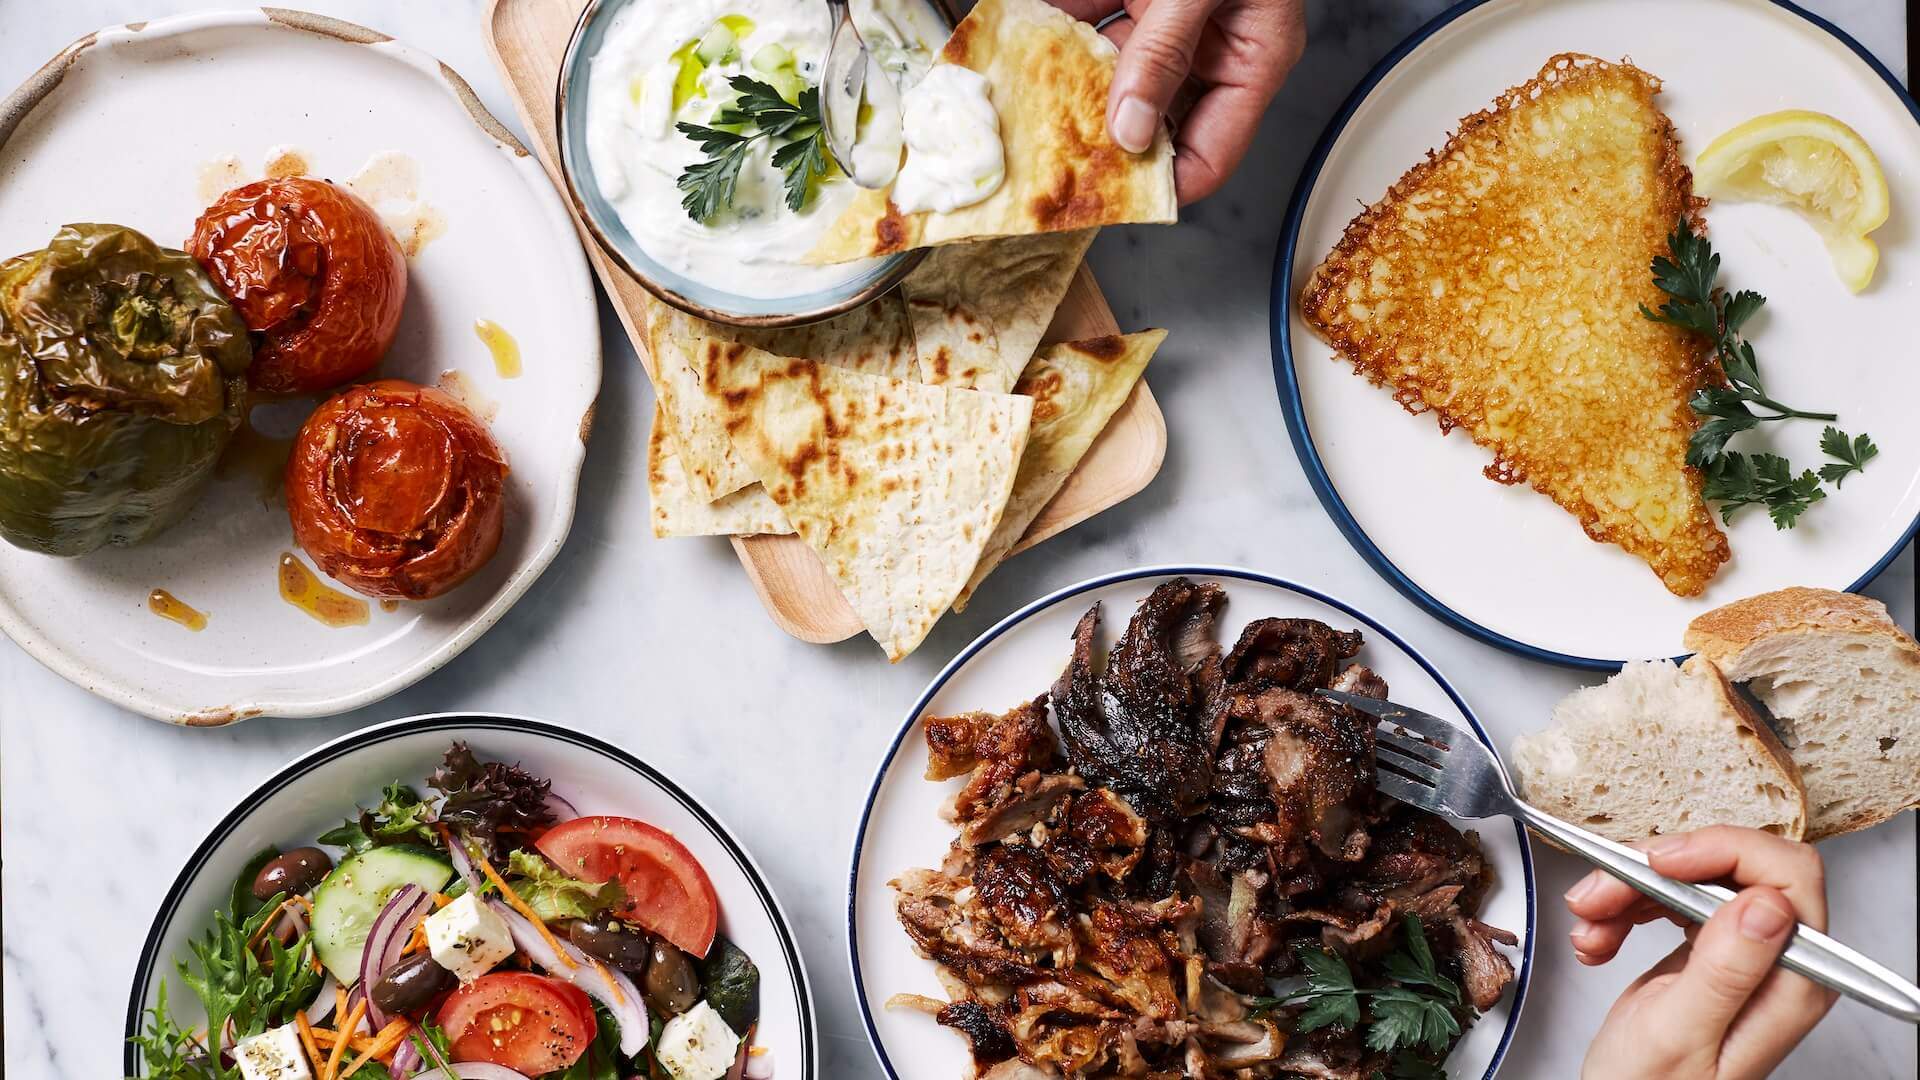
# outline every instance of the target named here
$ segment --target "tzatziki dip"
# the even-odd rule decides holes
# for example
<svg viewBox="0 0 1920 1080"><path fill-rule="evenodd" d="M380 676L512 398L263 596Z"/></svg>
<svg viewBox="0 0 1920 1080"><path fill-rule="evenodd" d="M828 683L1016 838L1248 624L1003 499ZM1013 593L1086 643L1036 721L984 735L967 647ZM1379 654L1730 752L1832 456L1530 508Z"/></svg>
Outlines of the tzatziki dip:
<svg viewBox="0 0 1920 1080"><path fill-rule="evenodd" d="M642 250L661 266L694 282L744 297L775 300L827 290L872 271L874 260L828 266L807 265L803 258L850 203L858 189L834 164L817 131L817 88L831 33L827 6L816 0L634 0L617 12L591 62L587 107L587 147L595 183ZM891 99L919 84L947 39L946 23L926 0L853 0L852 11L872 58L868 81L887 84L867 97ZM855 167L867 172L865 158L900 153L902 131L875 123L876 110L864 106Z"/></svg>

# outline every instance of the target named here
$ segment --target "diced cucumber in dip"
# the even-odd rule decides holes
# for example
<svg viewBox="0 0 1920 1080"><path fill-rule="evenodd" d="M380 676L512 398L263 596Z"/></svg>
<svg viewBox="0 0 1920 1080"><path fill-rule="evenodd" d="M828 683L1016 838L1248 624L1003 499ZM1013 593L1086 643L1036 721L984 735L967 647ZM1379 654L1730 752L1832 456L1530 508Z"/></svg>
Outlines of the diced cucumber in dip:
<svg viewBox="0 0 1920 1080"><path fill-rule="evenodd" d="M663 268L692 282L753 299L777 299L817 293L870 272L871 261L823 267L802 262L824 231L840 217L858 190L823 150L801 145L816 128L805 115L773 135L740 118L742 105L766 104L737 90L734 79L751 79L796 108L813 101L829 42L828 11L816 0L677 0L629 4L617 13L591 63L587 91L587 150L597 185L641 249ZM923 77L949 33L928 0L853 0L852 10L875 64L869 71L870 100L890 100ZM902 143L897 123L863 122L853 164L863 175L898 165ZM721 156L727 133L748 139L736 167L696 195L681 186L682 175ZM708 148L680 124L723 133ZM687 204L709 212L702 220Z"/></svg>
<svg viewBox="0 0 1920 1080"><path fill-rule="evenodd" d="M1005 161L997 114L984 77L966 67L941 63L902 96L902 126L908 153L894 186L892 199L901 212L951 211L978 203L993 194L1005 179Z"/></svg>

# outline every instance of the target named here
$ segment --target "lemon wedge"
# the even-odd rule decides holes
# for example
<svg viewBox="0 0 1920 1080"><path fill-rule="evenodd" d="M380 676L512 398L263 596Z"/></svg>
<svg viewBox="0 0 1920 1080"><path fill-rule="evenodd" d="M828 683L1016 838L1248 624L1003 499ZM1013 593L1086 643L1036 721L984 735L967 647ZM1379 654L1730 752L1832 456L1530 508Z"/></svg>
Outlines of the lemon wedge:
<svg viewBox="0 0 1920 1080"><path fill-rule="evenodd" d="M1696 191L1707 198L1777 203L1795 209L1821 232L1840 280L1855 293L1865 289L1873 278L1879 257L1878 247L1867 235L1886 222L1889 212L1889 191L1878 159L1866 141L1848 125L1830 115L1804 110L1787 110L1756 117L1719 136L1700 153L1695 169Z"/></svg>

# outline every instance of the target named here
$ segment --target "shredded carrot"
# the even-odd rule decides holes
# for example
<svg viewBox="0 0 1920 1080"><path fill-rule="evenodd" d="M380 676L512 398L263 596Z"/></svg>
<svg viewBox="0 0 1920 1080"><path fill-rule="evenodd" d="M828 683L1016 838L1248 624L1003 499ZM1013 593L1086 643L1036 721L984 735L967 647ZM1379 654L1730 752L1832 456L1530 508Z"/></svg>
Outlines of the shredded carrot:
<svg viewBox="0 0 1920 1080"><path fill-rule="evenodd" d="M412 1029L412 1023L404 1017L397 1017L386 1025L366 1049L338 1074L336 1080L345 1080L357 1071L370 1060L393 1051Z"/></svg>
<svg viewBox="0 0 1920 1080"><path fill-rule="evenodd" d="M598 960L588 957L591 963L612 992L616 1000L616 1004L625 1005L625 996L619 985L604 965Z"/></svg>
<svg viewBox="0 0 1920 1080"><path fill-rule="evenodd" d="M321 1054L315 1039L313 1029L309 1020L304 1012L298 1012L296 1016L297 1030L306 1053L310 1064L317 1064L321 1059Z"/></svg>
<svg viewBox="0 0 1920 1080"><path fill-rule="evenodd" d="M321 1027L314 1027L312 1032L317 1045L322 1048L329 1048L344 1040L339 1032ZM365 1049L373 1043L373 1037L359 1034L351 1034L344 1039L350 1050L357 1052Z"/></svg>
<svg viewBox="0 0 1920 1080"><path fill-rule="evenodd" d="M413 954L427 948L427 942L424 927L424 921L415 925L407 943L403 948L401 955L405 956Z"/></svg>
<svg viewBox="0 0 1920 1080"><path fill-rule="evenodd" d="M348 1008L347 1004L348 996L344 986L336 983L335 989L336 1007L333 1015L335 1024L340 1024L345 1020Z"/></svg>
<svg viewBox="0 0 1920 1080"><path fill-rule="evenodd" d="M503 899L515 910L530 921L561 962L571 969L579 966L560 947L558 941L544 922L530 906L511 889L483 855L469 851L470 860L479 867L488 880L500 890ZM440 831L443 838L449 844L455 842L448 833L445 826L441 824Z"/></svg>
<svg viewBox="0 0 1920 1080"><path fill-rule="evenodd" d="M443 908L452 902L453 898L444 893L438 892L434 892L431 897L432 903L436 910Z"/></svg>
<svg viewBox="0 0 1920 1080"><path fill-rule="evenodd" d="M319 1080L336 1080L338 1070L348 1048L349 1038L343 1038L335 1042ZM342 1023L339 1030L349 1035L357 1030L364 1017L367 1003L364 998L357 1002Z"/></svg>

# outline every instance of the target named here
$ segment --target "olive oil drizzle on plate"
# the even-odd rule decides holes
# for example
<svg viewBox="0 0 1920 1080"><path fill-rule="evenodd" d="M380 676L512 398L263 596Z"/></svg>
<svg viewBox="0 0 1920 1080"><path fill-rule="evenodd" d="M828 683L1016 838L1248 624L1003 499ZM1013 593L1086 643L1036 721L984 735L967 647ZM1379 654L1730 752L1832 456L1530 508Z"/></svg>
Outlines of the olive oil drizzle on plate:
<svg viewBox="0 0 1920 1080"><path fill-rule="evenodd" d="M302 610L322 624L335 628L367 624L370 619L370 606L367 601L328 586L293 553L284 551L279 559L278 578L280 596L288 603Z"/></svg>
<svg viewBox="0 0 1920 1080"><path fill-rule="evenodd" d="M475 333L491 352L497 374L503 378L518 378L522 372L521 352L515 338L497 323L487 319L478 319L474 325Z"/></svg>
<svg viewBox="0 0 1920 1080"><path fill-rule="evenodd" d="M195 632L204 630L208 622L207 614L181 601L167 590L162 588L155 588L148 594L147 607L155 614Z"/></svg>

